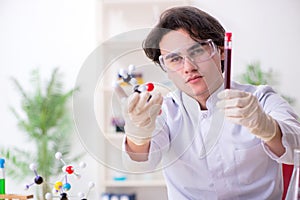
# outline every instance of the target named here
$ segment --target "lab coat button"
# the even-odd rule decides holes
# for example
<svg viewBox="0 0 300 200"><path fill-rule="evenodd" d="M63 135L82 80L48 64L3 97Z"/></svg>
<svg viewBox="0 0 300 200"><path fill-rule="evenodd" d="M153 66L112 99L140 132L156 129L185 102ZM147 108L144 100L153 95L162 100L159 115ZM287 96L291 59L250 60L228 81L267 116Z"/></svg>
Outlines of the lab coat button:
<svg viewBox="0 0 300 200"><path fill-rule="evenodd" d="M210 184L209 185L210 188L214 187L214 184L212 183Z"/></svg>

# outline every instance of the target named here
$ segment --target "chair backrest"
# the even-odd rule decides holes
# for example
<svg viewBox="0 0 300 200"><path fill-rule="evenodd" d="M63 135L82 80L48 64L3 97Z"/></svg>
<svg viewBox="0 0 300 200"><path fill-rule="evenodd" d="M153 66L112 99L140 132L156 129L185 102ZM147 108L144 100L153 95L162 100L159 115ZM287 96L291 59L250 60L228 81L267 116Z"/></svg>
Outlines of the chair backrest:
<svg viewBox="0 0 300 200"><path fill-rule="evenodd" d="M290 180L293 170L293 165L290 165L282 164L283 179L284 189L283 193L282 200L284 200L286 195Z"/></svg>

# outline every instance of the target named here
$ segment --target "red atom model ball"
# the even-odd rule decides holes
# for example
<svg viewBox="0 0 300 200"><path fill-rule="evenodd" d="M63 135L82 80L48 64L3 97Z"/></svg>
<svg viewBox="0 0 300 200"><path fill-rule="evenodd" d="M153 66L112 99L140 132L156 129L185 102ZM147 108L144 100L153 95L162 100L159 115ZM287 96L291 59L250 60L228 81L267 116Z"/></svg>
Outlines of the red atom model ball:
<svg viewBox="0 0 300 200"><path fill-rule="evenodd" d="M154 89L154 84L152 83L148 83L147 86L147 91L150 92Z"/></svg>

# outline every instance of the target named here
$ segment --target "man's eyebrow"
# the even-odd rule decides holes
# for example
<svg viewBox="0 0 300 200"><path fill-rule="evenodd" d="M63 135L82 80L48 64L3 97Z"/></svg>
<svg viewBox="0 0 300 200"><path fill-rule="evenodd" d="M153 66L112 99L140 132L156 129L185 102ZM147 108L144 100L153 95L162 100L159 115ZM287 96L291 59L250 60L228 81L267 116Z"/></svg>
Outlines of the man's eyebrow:
<svg viewBox="0 0 300 200"><path fill-rule="evenodd" d="M201 44L197 43L193 45L187 49L187 51L191 51L200 47L201 47Z"/></svg>
<svg viewBox="0 0 300 200"><path fill-rule="evenodd" d="M168 53L165 58L166 59L172 58L180 55L176 52L170 52L172 53Z"/></svg>

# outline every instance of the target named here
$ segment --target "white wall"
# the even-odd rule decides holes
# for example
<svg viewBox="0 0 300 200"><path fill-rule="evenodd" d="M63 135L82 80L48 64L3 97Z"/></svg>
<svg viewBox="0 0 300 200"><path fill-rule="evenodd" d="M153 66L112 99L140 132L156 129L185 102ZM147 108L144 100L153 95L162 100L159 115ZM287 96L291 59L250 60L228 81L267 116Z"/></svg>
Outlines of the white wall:
<svg viewBox="0 0 300 200"><path fill-rule="evenodd" d="M2 130L8 130L13 133L18 132L15 128L15 119L8 111L8 105L16 106L19 102L19 98L9 79L11 77L17 78L26 87L30 87L28 84L28 78L29 72L33 69L39 68L42 75L46 78L54 67L59 67L64 76L65 88L71 88L74 84L79 70L86 57L94 48L96 44L95 37L95 10L93 0L80 0L76 1L68 0L55 0L47 1L31 0L27 1L17 0L0 0L0 52L1 82L0 87L2 95L0 107L1 117L7 123L3 123ZM16 144L17 141L8 137L6 140L6 144Z"/></svg>
<svg viewBox="0 0 300 200"><path fill-rule="evenodd" d="M278 0L259 0L243 1L229 0L225 1L211 0L202 0L200 1L194 1L198 7L210 13L218 19L224 26L226 30L233 32L233 61L232 72L234 77L244 72L247 64L257 61L260 61L262 69L266 71L272 69L276 76L275 78L279 83L276 87L280 92L289 96L294 97L299 101L300 99L300 94L298 91L298 84L300 68L299 67L299 52L300 39L299 35L300 29L300 25L299 21L300 17L300 1L296 0L288 0L284 1ZM299 103L295 104L297 111L300 115L300 110Z"/></svg>
<svg viewBox="0 0 300 200"><path fill-rule="evenodd" d="M96 9L94 0L41 0L0 0L0 86L1 96L0 110L1 132L0 147L16 146L31 149L32 147L27 144L27 139L24 133L19 130L16 125L16 120L8 108L9 106L18 107L20 102L19 95L10 80L11 76L17 78L25 89L31 89L29 82L29 72L34 69L39 68L43 78L49 80L50 73L54 67L59 67L62 74L66 89L73 87L79 70L86 57L92 52L96 45L96 20L95 13ZM24 184L29 184L28 180L18 183L14 182L8 178L7 183L7 192L20 194L24 193L23 188ZM90 172L84 176L88 179L95 179L96 169L97 163L88 156L84 159L88 163ZM82 152L83 149L76 137L74 140L76 151ZM35 190L34 185L29 193L34 193Z"/></svg>
<svg viewBox="0 0 300 200"><path fill-rule="evenodd" d="M72 87L75 82L78 72L83 62L96 46L96 34L101 32L101 26L95 24L99 16L96 12L96 0L17 0L0 0L0 80L1 98L0 109L1 133L0 146L23 146L30 149L24 144L27 140L16 126L16 118L8 111L8 106L18 106L20 99L9 78L13 76L22 82L25 88L29 87L28 80L29 71L38 67L43 75L47 77L53 67L59 66L65 78L66 88ZM233 32L233 77L243 72L247 64L259 60L264 70L272 69L278 74L279 90L288 95L300 100L297 84L300 69L298 62L300 42L299 34L300 30L300 1L296 0L259 0L243 1L229 0L225 1L213 0L194 1L199 7L215 16L229 30ZM9 180L7 187L8 191L22 193L21 189ZM87 158L94 167L90 174L94 175L97 164L91 159ZM83 149L75 138L76 144L74 148ZM299 104L295 105L299 114Z"/></svg>

